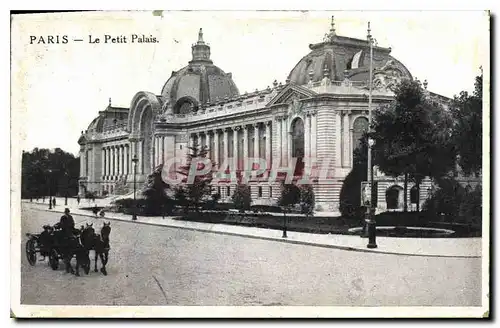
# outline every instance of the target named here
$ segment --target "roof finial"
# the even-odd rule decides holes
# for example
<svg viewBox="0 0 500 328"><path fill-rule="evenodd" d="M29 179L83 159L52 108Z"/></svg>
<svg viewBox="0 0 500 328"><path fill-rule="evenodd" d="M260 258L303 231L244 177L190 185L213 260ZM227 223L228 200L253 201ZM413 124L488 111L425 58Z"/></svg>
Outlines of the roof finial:
<svg viewBox="0 0 500 328"><path fill-rule="evenodd" d="M330 28L331 35L335 35L335 27L334 16L332 16L331 19L331 30Z"/></svg>
<svg viewBox="0 0 500 328"><path fill-rule="evenodd" d="M203 32L201 27L199 30L198 39L198 43L204 43L203 38Z"/></svg>
<svg viewBox="0 0 500 328"><path fill-rule="evenodd" d="M111 100L111 96L109 99L109 106L110 108L112 103Z"/></svg>
<svg viewBox="0 0 500 328"><path fill-rule="evenodd" d="M370 22L368 22L367 34L367 38L369 42L370 41L372 37L371 33Z"/></svg>

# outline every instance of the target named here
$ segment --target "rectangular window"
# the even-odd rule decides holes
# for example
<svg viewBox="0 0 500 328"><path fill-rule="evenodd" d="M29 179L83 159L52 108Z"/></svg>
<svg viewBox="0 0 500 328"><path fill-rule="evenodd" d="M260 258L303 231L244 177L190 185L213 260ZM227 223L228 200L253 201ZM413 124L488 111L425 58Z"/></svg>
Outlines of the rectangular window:
<svg viewBox="0 0 500 328"><path fill-rule="evenodd" d="M269 198L272 198L272 188L270 185L269 190Z"/></svg>
<svg viewBox="0 0 500 328"><path fill-rule="evenodd" d="M258 197L261 198L262 196L262 188L260 185L258 188Z"/></svg>
<svg viewBox="0 0 500 328"><path fill-rule="evenodd" d="M229 197L230 195L230 186L227 186L226 189L226 196Z"/></svg>
<svg viewBox="0 0 500 328"><path fill-rule="evenodd" d="M217 187L217 192L220 196L221 194L221 187L219 187L221 186Z"/></svg>

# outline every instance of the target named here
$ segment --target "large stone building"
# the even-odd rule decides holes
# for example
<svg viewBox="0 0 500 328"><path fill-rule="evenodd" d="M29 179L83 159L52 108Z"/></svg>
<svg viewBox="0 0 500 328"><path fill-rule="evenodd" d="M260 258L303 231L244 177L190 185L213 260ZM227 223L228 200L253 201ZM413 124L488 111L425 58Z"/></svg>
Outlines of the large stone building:
<svg viewBox="0 0 500 328"><path fill-rule="evenodd" d="M219 167L230 159L239 172L249 170L251 164L245 164L243 159L249 157L266 159L266 167L287 167L295 161L310 174L316 197L317 210L337 211L341 187L353 164L353 151L359 144L359 139L368 124L369 41L337 35L333 24L322 42L309 45L310 51L291 70L285 84L275 82L272 87L241 95L231 75L212 63L209 44L205 44L201 28L197 43L192 46L192 58L185 67L173 72L159 94L140 90L133 98L129 108L120 108L110 105L94 119L79 139L81 164L80 192L91 191L101 194L127 193L131 190L133 178L133 155L138 157L136 181L141 185L153 168L174 158L185 158L189 146L199 144L209 146L209 156ZM373 46L373 108L393 99L392 87L403 78L412 79L412 75L404 65L392 56L390 48ZM402 181L385 178L376 171L378 209L401 208L403 202ZM254 202L271 202L279 196L279 183L265 178L254 178L249 181ZM220 182L214 186L214 192L220 192L223 201L229 201L235 182ZM429 188L427 184L421 188L421 200L425 199ZM442 97L428 92L431 97Z"/></svg>

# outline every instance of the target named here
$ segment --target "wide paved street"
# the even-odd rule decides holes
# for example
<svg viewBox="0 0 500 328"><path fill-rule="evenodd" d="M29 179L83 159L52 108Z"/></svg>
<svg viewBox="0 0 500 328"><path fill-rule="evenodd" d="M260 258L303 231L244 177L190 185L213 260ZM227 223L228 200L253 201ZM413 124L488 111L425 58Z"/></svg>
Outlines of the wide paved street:
<svg viewBox="0 0 500 328"><path fill-rule="evenodd" d="M107 276L92 271L88 276L76 277L62 270L52 271L45 262L39 262L33 267L28 264L24 250L25 232L39 233L43 224L53 224L59 220L60 214L43 211L41 206L24 203L22 207L22 229L21 304L60 305L316 305L425 306L479 306L481 295L481 258L452 258L418 257L354 252L186 230L112 221L111 248ZM100 229L103 220L74 215L77 226L92 222Z"/></svg>

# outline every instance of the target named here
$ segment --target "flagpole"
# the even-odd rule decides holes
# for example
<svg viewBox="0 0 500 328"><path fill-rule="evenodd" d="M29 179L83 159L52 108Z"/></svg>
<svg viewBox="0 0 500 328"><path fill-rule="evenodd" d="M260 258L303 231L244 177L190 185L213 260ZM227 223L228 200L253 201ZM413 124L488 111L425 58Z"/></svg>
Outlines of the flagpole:
<svg viewBox="0 0 500 328"><path fill-rule="evenodd" d="M370 45L369 74L369 91L368 112L369 116L368 121L368 132L371 133L372 117L372 89L373 69L372 64L373 66L373 45L370 27L370 22L368 22L368 33L367 37ZM371 160L372 162L371 153L371 148L369 144L369 140L367 140L368 144L368 148L367 171L367 179L371 179ZM370 201L370 207L372 205ZM370 187L371 189L371 184Z"/></svg>
<svg viewBox="0 0 500 328"><path fill-rule="evenodd" d="M376 239L376 226L374 218L374 214L375 210L373 199L374 199L374 185L373 176L372 153L372 143L370 137L367 138L368 146L367 169L367 179L369 179L370 192L370 196L369 205L367 209L367 224L369 241L367 247L368 248L377 248ZM369 136L371 132L372 120L372 103L373 59L373 40L370 27L370 22L368 22L368 33L367 37L370 45L369 78L369 97L368 108L369 116L368 120L369 122L368 130Z"/></svg>

